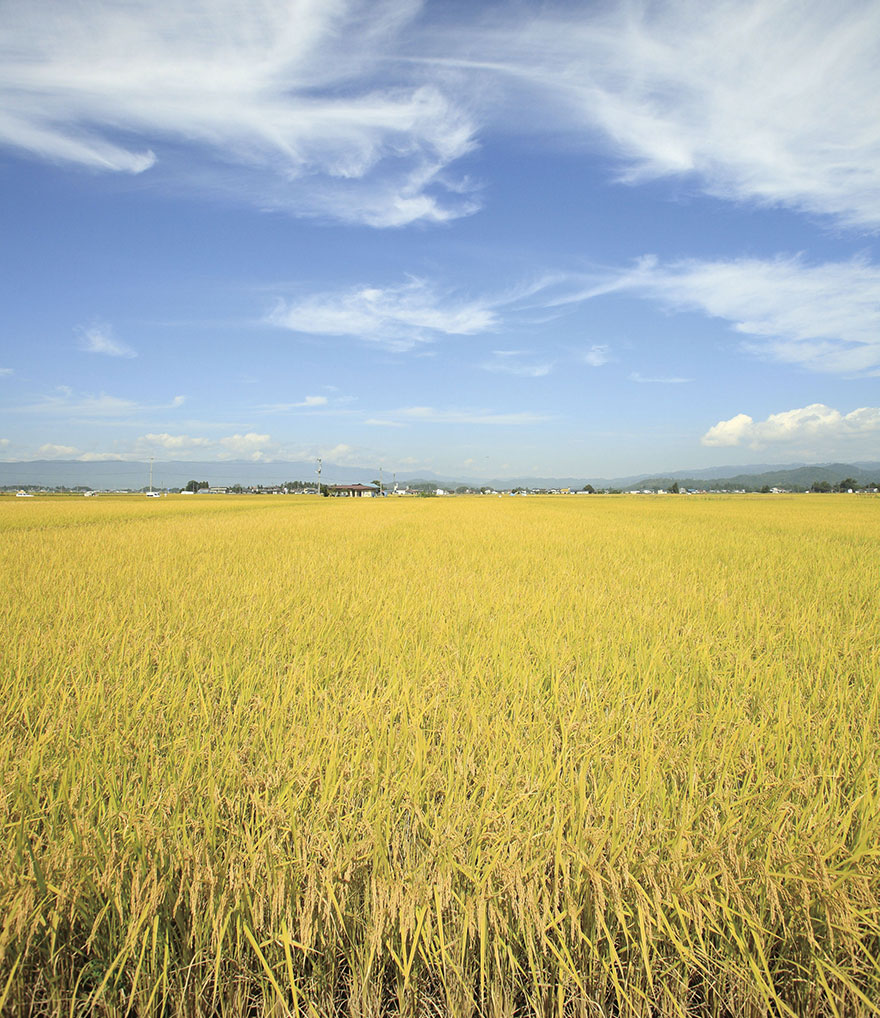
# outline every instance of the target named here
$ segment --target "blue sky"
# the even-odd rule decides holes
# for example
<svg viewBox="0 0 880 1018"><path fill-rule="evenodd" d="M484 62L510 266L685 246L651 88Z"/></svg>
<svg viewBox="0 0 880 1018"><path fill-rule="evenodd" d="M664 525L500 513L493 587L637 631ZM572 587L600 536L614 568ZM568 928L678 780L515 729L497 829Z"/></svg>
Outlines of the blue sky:
<svg viewBox="0 0 880 1018"><path fill-rule="evenodd" d="M324 460L454 476L609 475L722 464L880 459L880 6L865 2L470 3L406 0L183 0L173 5L144 0L0 0L0 337L0 459Z"/></svg>

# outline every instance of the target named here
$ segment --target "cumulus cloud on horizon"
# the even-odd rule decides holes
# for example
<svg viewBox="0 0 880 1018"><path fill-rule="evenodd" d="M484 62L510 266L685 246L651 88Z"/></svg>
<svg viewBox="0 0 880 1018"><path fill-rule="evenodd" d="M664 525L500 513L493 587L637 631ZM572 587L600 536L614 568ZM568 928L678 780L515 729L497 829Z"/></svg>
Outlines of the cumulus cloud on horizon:
<svg viewBox="0 0 880 1018"><path fill-rule="evenodd" d="M75 446L51 443L46 443L37 448L37 457L47 459L67 459L78 454L78 450Z"/></svg>
<svg viewBox="0 0 880 1018"><path fill-rule="evenodd" d="M216 437L194 436L183 434L157 433L148 433L137 438L133 455L148 455L155 449L176 454L189 454L197 452L220 460L241 457L257 460L273 458L277 448L270 435L251 432Z"/></svg>
<svg viewBox="0 0 880 1018"><path fill-rule="evenodd" d="M156 446L169 451L185 450L202 447L208 447L214 444L211 439L180 434L174 435L167 433L147 433L139 441L152 446Z"/></svg>
<svg viewBox="0 0 880 1018"><path fill-rule="evenodd" d="M816 404L769 415L764 421L757 421L743 412L729 419L720 421L708 430L701 439L702 445L712 447L729 447L743 445L758 448L776 444L787 445L810 443L819 448L846 440L869 438L875 442L880 433L880 407L862 407L845 414L824 404Z"/></svg>

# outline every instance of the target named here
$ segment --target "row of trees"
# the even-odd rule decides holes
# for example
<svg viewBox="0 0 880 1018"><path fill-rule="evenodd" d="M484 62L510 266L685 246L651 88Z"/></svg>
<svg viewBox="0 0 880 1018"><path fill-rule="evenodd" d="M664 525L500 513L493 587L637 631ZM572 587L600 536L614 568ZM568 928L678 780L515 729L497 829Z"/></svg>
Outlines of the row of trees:
<svg viewBox="0 0 880 1018"><path fill-rule="evenodd" d="M315 490L317 487L316 482L288 481L278 486L289 491L304 491ZM183 490L195 493L202 490L209 490L211 484L207 481L189 480ZM248 490L240 484L234 484L227 488L228 492L236 494L243 493ZM326 485L321 485L322 493Z"/></svg>
<svg viewBox="0 0 880 1018"><path fill-rule="evenodd" d="M835 486L827 481L814 481L809 491L820 493L857 491L863 488L868 489L875 489L880 488L880 484L875 482L862 485L857 481L850 477L839 481Z"/></svg>
<svg viewBox="0 0 880 1018"><path fill-rule="evenodd" d="M814 481L809 489L810 492L819 493L845 492L863 490L880 490L880 482L867 483L863 485L854 479L850 477L842 480L835 484L828 481ZM666 489L669 493L676 494L680 493L679 483L675 481ZM597 493L591 484L586 484L581 490L588 493ZM756 490L760 493L770 493L772 489L767 484ZM620 489L600 489L600 493L620 493ZM804 491L802 487L794 485L787 490L798 491Z"/></svg>
<svg viewBox="0 0 880 1018"><path fill-rule="evenodd" d="M595 489L592 485L588 483L581 490L589 494L622 494L624 490L619 488ZM672 485L667 490L669 493L678 494L680 490L678 482L674 481Z"/></svg>
<svg viewBox="0 0 880 1018"><path fill-rule="evenodd" d="M844 492L880 488L880 483L876 482L863 485L849 476L836 484L826 481L814 481L809 490L816 493ZM280 486L289 490L310 490L316 487L315 482L289 481ZM186 485L184 490L194 492L210 489L209 481L190 480ZM613 488L596 490L591 484L585 484L581 490L587 493L621 493L621 489ZM471 493L477 489L464 486L460 486L454 490L459 494ZM676 494L680 493L679 483L675 480L667 490L669 493ZM235 494L244 491L241 485L234 485L228 489ZM318 487L322 495L329 495L327 485L322 484ZM414 487L427 489L432 486L426 482ZM765 484L759 491L768 494L771 489ZM486 493L493 489L481 486L480 491ZM379 480L374 480L372 484L379 488ZM518 492L526 490L522 488L514 488L513 491ZM70 490L80 490L78 487Z"/></svg>

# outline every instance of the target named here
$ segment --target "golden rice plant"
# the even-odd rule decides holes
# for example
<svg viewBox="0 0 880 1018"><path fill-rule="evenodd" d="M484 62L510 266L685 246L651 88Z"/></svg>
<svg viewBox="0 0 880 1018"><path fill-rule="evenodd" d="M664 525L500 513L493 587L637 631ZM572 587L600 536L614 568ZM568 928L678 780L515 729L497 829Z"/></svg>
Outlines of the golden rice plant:
<svg viewBox="0 0 880 1018"><path fill-rule="evenodd" d="M572 497L334 500L304 497L131 498L0 500L3 563L0 775L0 1013L15 1015L216 1018L239 1016L639 1016L854 1016L880 1012L880 819L878 775L880 501L867 497Z"/></svg>

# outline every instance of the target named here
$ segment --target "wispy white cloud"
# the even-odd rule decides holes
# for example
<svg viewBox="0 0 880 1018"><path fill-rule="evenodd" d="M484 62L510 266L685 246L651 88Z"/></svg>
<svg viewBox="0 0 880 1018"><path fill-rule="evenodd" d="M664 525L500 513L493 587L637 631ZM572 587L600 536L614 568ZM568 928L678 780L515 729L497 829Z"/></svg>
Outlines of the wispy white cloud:
<svg viewBox="0 0 880 1018"><path fill-rule="evenodd" d="M188 176L199 188L297 212L390 227L419 220L441 221L473 211L475 204L448 175L448 166L473 148L473 126L463 106L455 103L426 75L379 74L383 60L394 52L398 34L419 10L418 0L271 0L243 5L237 0L183 0L168 7L148 0L132 0L122 6L89 0L68 7L49 0L9 0L3 12L0 141L41 158L111 171L163 174L169 180Z"/></svg>
<svg viewBox="0 0 880 1018"><path fill-rule="evenodd" d="M329 398L321 395L307 395L302 400L291 402L267 404L262 404L257 408L260 413L286 413L299 410L325 410L329 408L331 402ZM350 402L351 398L339 397L332 400L333 404L342 404Z"/></svg>
<svg viewBox="0 0 880 1018"><path fill-rule="evenodd" d="M749 415L741 413L727 420L720 421L706 432L701 441L703 445L713 447L748 445L755 449L771 445L805 445L814 450L823 450L830 445L868 438L876 449L877 437L880 433L880 407L862 407L845 414L824 404L812 404L805 407L769 415L764 421L756 421Z"/></svg>
<svg viewBox="0 0 880 1018"><path fill-rule="evenodd" d="M450 31L425 44L439 65L495 83L482 117L502 121L507 130L561 130L591 146L599 141L622 161L621 180L633 182L673 175L688 175L712 195L830 215L847 225L880 229L880 126L875 112L880 73L876 42L880 34L880 9L875 4L846 0L832 7L822 0L740 0L706 4L690 0L662 4L638 0L632 3L599 5L590 10L545 4L540 11L512 7L505 18L487 17L481 24Z"/></svg>
<svg viewBox="0 0 880 1018"><path fill-rule="evenodd" d="M51 0L7 0L0 40L0 141L41 158L105 170L158 175L268 207L377 226L444 221L476 210L478 203L465 178L452 179L450 166L474 149L480 131L538 132L604 148L620 158L624 182L686 174L710 194L829 215L845 225L880 229L880 129L874 112L880 81L876 46L880 9L858 0L729 0L708 4L687 0L594 5L500 3L444 17L444 7L411 0L270 0L243 5L236 0L184 0L171 6L136 0L120 6L96 0L61 6Z"/></svg>
<svg viewBox="0 0 880 1018"><path fill-rule="evenodd" d="M604 344L593 344L582 356L583 361L591 367L600 367L608 363L612 358L609 346Z"/></svg>
<svg viewBox="0 0 880 1018"><path fill-rule="evenodd" d="M554 365L552 361L536 361L528 359L532 356L528 351L512 350L493 350L492 358L481 365L484 370L494 373L500 373L523 377L539 378L549 375L553 369Z"/></svg>
<svg viewBox="0 0 880 1018"><path fill-rule="evenodd" d="M628 375L629 380L637 383L648 384L685 384L693 381L695 379L679 376L645 376L638 372L633 372Z"/></svg>
<svg viewBox="0 0 880 1018"><path fill-rule="evenodd" d="M344 336L369 341L400 352L452 335L476 335L521 327L537 310L558 315L579 304L608 295L636 296L677 312L697 312L727 321L743 338L741 346L749 353L819 372L866 376L880 373L880 267L859 256L848 261L811 264L798 255L772 258L693 259L666 263L647 255L631 267L617 271L559 272L503 294L483 294L466 298L445 292L425 280L413 279L398 287L364 287L349 291L316 293L296 301L280 302L267 319L270 324L302 333ZM545 376L555 367L553 358L517 349L496 349L481 366L488 371L535 377ZM569 351L569 355L595 368L614 360L609 344L594 344L584 352ZM646 377L635 371L630 380L646 382L685 382L689 377Z"/></svg>
<svg viewBox="0 0 880 1018"><path fill-rule="evenodd" d="M863 259L810 265L798 257L782 257L771 260L745 258L726 261L684 261L667 265L646 258L632 272L620 274L614 288L631 291L679 311L696 311L731 322L736 331L750 338L743 343L748 350L782 362L796 364L813 371L848 374L877 374L880 370L880 268Z"/></svg>
<svg viewBox="0 0 880 1018"><path fill-rule="evenodd" d="M137 353L130 347L114 337L112 326L104 323L97 323L87 327L78 327L76 331L80 341L80 349L86 352L102 354L115 357L128 358L137 357Z"/></svg>
<svg viewBox="0 0 880 1018"><path fill-rule="evenodd" d="M13 408L10 412L66 417L103 418L122 418L152 412L179 408L185 403L185 397L181 395L173 397L170 402L162 404L148 404L103 393L99 395L75 393L69 386L59 386L55 394L45 396L37 402Z"/></svg>
<svg viewBox="0 0 880 1018"><path fill-rule="evenodd" d="M280 301L267 318L269 324L303 334L353 337L378 344L390 350L403 351L445 335L471 335L491 330L497 326L499 318L490 300L467 300L440 293L425 280L413 278L403 285L383 288L371 286L339 292L323 292L292 301Z"/></svg>
<svg viewBox="0 0 880 1018"><path fill-rule="evenodd" d="M455 408L441 409L428 406L412 406L399 409L372 420L373 424L392 422L479 425L510 425L532 424L549 420L548 416L527 411L507 413L481 409L459 409Z"/></svg>
<svg viewBox="0 0 880 1018"><path fill-rule="evenodd" d="M15 371L11 368L2 367L4 368L0 368L0 377L11 376Z"/></svg>

